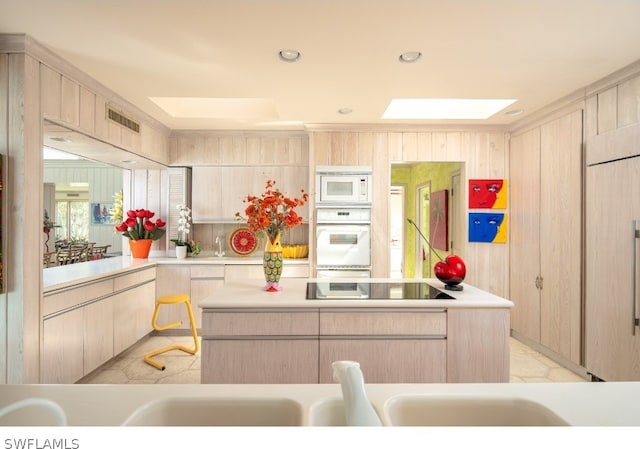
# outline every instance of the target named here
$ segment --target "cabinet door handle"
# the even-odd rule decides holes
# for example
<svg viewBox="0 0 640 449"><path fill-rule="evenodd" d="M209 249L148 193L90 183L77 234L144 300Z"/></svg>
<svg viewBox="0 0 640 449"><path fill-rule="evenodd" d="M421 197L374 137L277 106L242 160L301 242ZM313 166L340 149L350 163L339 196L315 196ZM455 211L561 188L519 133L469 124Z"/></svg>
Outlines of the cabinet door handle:
<svg viewBox="0 0 640 449"><path fill-rule="evenodd" d="M636 334L636 328L640 323L637 317L637 249L638 243L637 241L640 237L640 230L637 229L637 220L632 220L633 232L633 254L632 267L633 271L632 292L632 335L635 336Z"/></svg>
<svg viewBox="0 0 640 449"><path fill-rule="evenodd" d="M543 278L540 276L536 276L535 283L536 288L539 290L541 290L543 287Z"/></svg>

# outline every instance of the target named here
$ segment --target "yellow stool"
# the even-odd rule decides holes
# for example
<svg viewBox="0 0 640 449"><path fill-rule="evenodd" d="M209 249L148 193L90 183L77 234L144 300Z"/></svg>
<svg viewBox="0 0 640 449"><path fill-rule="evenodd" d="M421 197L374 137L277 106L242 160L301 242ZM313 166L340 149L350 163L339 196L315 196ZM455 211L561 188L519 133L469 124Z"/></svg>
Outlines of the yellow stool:
<svg viewBox="0 0 640 449"><path fill-rule="evenodd" d="M185 303L189 317L195 347L192 349L179 344L173 344L156 350L149 353L144 356L144 361L149 364L160 370L164 370L165 366L151 358L157 355L173 350L180 350L193 355L197 353L199 349L199 343L195 321L189 295L182 294L162 296L156 299L156 304L152 319L152 325L155 330L162 331L182 325L182 320L161 326L157 324L157 320L159 311L161 305L171 305Z"/></svg>

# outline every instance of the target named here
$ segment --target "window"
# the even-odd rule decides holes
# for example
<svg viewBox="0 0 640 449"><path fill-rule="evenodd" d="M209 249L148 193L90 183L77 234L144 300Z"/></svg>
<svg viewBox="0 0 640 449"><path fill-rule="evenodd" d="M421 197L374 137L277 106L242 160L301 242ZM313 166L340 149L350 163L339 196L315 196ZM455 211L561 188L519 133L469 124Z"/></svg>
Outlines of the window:
<svg viewBox="0 0 640 449"><path fill-rule="evenodd" d="M84 201L56 201L56 225L61 226L56 229L56 240L62 240L66 239L70 241L88 240L89 216L89 203Z"/></svg>

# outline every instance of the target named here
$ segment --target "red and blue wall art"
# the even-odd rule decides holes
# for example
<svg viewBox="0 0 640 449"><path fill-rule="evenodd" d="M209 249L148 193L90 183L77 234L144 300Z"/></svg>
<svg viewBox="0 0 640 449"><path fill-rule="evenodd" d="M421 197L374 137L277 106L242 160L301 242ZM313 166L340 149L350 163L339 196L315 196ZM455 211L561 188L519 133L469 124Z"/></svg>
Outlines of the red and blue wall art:
<svg viewBox="0 0 640 449"><path fill-rule="evenodd" d="M469 179L469 209L505 209L507 206L507 181L504 179Z"/></svg>
<svg viewBox="0 0 640 449"><path fill-rule="evenodd" d="M507 215L503 213L469 213L469 242L502 243L506 243L507 237Z"/></svg>
<svg viewBox="0 0 640 449"><path fill-rule="evenodd" d="M469 209L506 209L507 205L507 179L469 179ZM506 243L507 239L507 215L503 213L475 212L469 212L469 242L502 243Z"/></svg>

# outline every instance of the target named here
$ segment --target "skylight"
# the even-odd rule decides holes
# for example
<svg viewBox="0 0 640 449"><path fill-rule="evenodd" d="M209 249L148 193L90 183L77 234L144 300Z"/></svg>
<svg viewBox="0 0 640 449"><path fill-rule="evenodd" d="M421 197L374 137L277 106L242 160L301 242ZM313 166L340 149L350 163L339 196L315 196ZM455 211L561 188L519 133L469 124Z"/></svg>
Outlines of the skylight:
<svg viewBox="0 0 640 449"><path fill-rule="evenodd" d="M514 103L516 99L393 99L385 111L382 117L384 119L486 119L503 109Z"/></svg>

